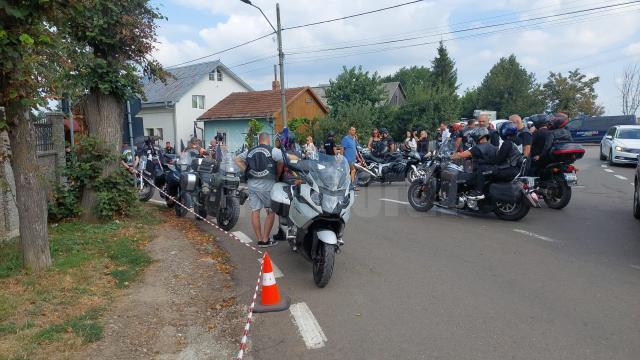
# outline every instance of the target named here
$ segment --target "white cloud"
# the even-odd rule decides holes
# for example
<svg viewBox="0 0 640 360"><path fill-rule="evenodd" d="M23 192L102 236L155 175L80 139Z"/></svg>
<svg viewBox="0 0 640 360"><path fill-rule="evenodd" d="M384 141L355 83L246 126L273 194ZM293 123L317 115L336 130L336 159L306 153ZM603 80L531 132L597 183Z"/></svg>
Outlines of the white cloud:
<svg viewBox="0 0 640 360"><path fill-rule="evenodd" d="M636 42L627 46L623 51L624 55L635 57L640 56L640 42Z"/></svg>

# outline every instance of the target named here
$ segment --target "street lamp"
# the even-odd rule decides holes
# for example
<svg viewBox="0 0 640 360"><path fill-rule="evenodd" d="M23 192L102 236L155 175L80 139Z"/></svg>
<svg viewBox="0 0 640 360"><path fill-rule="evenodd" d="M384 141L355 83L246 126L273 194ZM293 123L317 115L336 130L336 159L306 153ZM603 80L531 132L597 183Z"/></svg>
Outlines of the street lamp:
<svg viewBox="0 0 640 360"><path fill-rule="evenodd" d="M281 116L283 128L287 127L286 101L285 97L284 78L284 54L282 48L282 35L281 37L282 30L280 18L280 12L278 3L276 4L277 26L277 30L273 25L261 9L261 8L255 5L249 0L239 0L259 10L263 16L277 35L278 45L279 66L280 70L280 83L281 105Z"/></svg>

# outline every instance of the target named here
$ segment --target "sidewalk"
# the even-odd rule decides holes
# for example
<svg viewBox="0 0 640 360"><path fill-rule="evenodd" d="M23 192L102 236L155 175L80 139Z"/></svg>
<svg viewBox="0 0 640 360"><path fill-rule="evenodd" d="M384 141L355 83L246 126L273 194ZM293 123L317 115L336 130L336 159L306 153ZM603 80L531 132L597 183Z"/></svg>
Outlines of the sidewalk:
<svg viewBox="0 0 640 360"><path fill-rule="evenodd" d="M157 238L147 245L146 251L155 261L146 272L140 282L127 289L121 298L116 301L105 319L105 338L78 355L78 359L230 359L237 354L239 337L243 324L244 311L242 305L236 305L234 286L228 273L230 269L226 262L226 255L218 250L210 236L206 236L196 230L191 219L169 219L157 228Z"/></svg>

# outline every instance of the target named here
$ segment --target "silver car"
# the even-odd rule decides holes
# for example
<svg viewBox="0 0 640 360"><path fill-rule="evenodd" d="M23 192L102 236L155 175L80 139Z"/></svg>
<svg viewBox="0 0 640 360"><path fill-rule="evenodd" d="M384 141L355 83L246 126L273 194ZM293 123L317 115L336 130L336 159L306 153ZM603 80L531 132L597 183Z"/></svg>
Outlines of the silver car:
<svg viewBox="0 0 640 360"><path fill-rule="evenodd" d="M600 146L600 160L608 160L610 164L634 164L638 162L638 154L640 154L640 125L618 125L610 128L602 140Z"/></svg>

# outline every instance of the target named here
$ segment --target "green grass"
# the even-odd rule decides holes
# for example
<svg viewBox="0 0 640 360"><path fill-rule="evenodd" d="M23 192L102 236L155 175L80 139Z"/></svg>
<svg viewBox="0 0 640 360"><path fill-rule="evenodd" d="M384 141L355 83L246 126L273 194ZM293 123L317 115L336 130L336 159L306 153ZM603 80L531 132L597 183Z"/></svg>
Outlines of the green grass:
<svg viewBox="0 0 640 360"><path fill-rule="evenodd" d="M17 246L17 240L13 240L6 243L0 244L0 278L5 278L19 274L21 271L22 261L19 250Z"/></svg>
<svg viewBox="0 0 640 360"><path fill-rule="evenodd" d="M121 238L110 244L109 253L109 258L118 265L118 269L112 270L110 275L117 280L117 286L121 288L136 279L142 270L151 262L151 258L142 250L135 247L129 239Z"/></svg>
<svg viewBox="0 0 640 360"><path fill-rule="evenodd" d="M32 340L39 344L61 340L61 335L70 331L75 335L82 338L83 343L91 343L100 340L103 335L103 326L100 324L99 319L103 309L95 308L88 311L82 315L65 321L61 323L51 325L39 331L33 335Z"/></svg>

